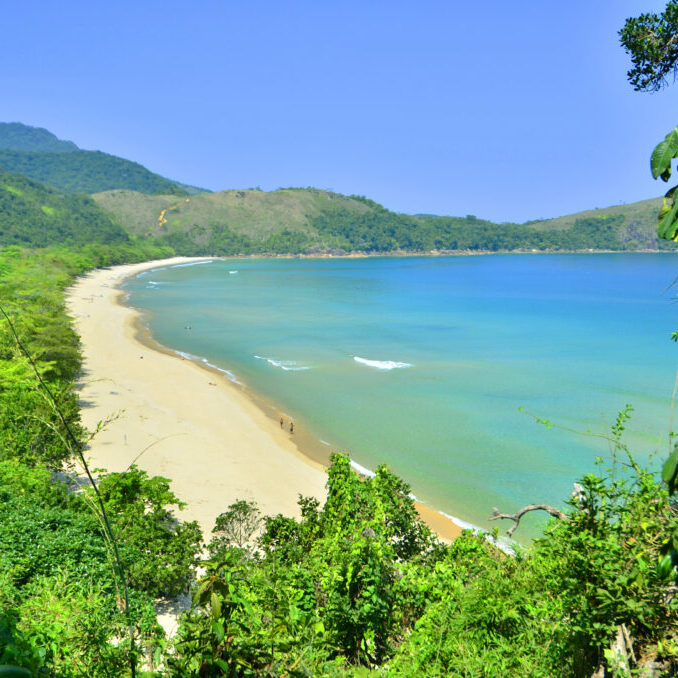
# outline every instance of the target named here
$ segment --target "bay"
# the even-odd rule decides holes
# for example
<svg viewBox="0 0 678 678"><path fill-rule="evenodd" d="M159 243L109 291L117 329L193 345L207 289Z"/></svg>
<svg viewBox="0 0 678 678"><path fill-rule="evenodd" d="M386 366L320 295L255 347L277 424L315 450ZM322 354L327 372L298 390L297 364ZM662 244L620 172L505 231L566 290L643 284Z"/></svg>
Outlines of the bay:
<svg viewBox="0 0 678 678"><path fill-rule="evenodd" d="M603 458L603 468L613 468L609 442L584 433L605 434L627 402L635 408L624 436L640 463L658 466L668 449L672 394L678 349L669 337L678 324L673 290L662 294L678 273L678 258L667 254L512 255L314 259L234 259L148 271L125 283L129 304L142 310L152 335L163 345L208 361L271 402L333 450L344 450L360 465L370 470L383 462L409 482L415 495L433 507L487 529L497 524L486 522L494 506L509 512L532 502L562 503L578 476L596 469L596 457ZM521 529L526 536L538 533L538 517ZM557 425L536 423L535 416Z"/></svg>

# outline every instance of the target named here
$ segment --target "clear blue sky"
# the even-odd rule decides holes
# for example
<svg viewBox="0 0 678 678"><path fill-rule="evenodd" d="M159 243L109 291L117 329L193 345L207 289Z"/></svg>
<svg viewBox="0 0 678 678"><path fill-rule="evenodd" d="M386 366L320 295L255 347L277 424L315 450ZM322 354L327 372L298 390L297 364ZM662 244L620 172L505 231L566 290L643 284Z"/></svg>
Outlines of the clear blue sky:
<svg viewBox="0 0 678 678"><path fill-rule="evenodd" d="M649 198L666 190L649 175L649 152L678 121L678 83L658 94L634 93L625 78L630 64L616 37L626 17L663 9L665 3L654 0L542 1L414 1L224 0L187 2L143 0L38 2L25 0L3 6L3 38L0 44L0 119L40 126L87 149L97 149L132 159L167 177L215 190L253 187L310 186L367 195L395 211L477 216L502 221L521 221Z"/></svg>

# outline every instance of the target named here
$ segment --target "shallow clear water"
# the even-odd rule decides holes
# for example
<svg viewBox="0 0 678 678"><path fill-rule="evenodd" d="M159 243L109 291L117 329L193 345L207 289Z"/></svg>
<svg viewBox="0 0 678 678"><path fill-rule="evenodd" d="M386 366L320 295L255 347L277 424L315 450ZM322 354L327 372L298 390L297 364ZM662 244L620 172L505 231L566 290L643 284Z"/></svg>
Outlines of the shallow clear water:
<svg viewBox="0 0 678 678"><path fill-rule="evenodd" d="M411 484L414 494L438 509L484 527L494 505L508 511L535 501L557 503L570 493L574 479L593 468L596 455L610 460L606 442L538 424L518 407L563 426L582 431L605 432L626 402L635 407L626 438L642 462L665 453L678 349L669 336L678 326L678 309L670 305L676 291L661 294L678 274L678 259L671 255L590 255L513 255L346 259L239 259L161 269L142 274L125 285L131 305L146 310L152 334L162 344L209 360L273 402L334 449L346 450L361 465L371 469L383 461Z"/></svg>

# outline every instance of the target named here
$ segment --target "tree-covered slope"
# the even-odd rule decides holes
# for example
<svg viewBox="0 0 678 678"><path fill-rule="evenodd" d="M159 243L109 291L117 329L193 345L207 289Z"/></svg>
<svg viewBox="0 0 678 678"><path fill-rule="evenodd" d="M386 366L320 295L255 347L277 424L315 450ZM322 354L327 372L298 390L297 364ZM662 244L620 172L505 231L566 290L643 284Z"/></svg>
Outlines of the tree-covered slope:
<svg viewBox="0 0 678 678"><path fill-rule="evenodd" d="M131 189L144 193L156 193L160 192L184 194L185 192L178 184L151 172L140 164L98 151L88 151L78 150L66 153L29 152L9 150L0 150L0 166L9 171L21 174L66 192L81 192L90 193L117 188Z"/></svg>
<svg viewBox="0 0 678 678"><path fill-rule="evenodd" d="M0 169L0 246L18 244L23 246L42 247L53 245L82 245L90 243L116 244L129 242L129 237L123 228L119 225L89 197L78 195L68 195L42 185L23 176L9 173Z"/></svg>
<svg viewBox="0 0 678 678"><path fill-rule="evenodd" d="M233 190L187 198L170 195L144 195L130 191L111 191L94 194L95 201L135 235L168 244L182 254L215 255L262 253L297 253L361 251L379 253L399 251L487 251L526 250L547 251L592 249L625 250L673 248L671 243L658 242L654 226L658 201L654 200L577 214L552 220L521 224L506 223L498 224L469 215L464 217L420 216L394 213L373 201L360 196L346 196L328 191L307 189L281 189L271 192L256 190Z"/></svg>
<svg viewBox="0 0 678 678"><path fill-rule="evenodd" d="M242 248L243 252L262 251L264 243L275 251L301 251L312 247L325 248L332 245L328 239L321 238L313 222L333 205L356 218L371 208L352 197L314 189L282 189L274 192L255 190L232 190L183 198L172 196L148 196L129 191L112 191L93 195L97 203L116 217L133 235L147 237L178 245L182 252L222 254L233 253L232 247ZM275 246L275 240L280 240L279 247Z"/></svg>
<svg viewBox="0 0 678 678"><path fill-rule="evenodd" d="M32 127L16 122L11 123L0 123L0 149L6 149L18 151L39 152L70 152L79 150L76 144L72 142L58 139L54 134L43 128Z"/></svg>
<svg viewBox="0 0 678 678"><path fill-rule="evenodd" d="M615 235L623 243L629 246L636 244L643 248L654 249L657 245L656 221L662 202L662 198L653 198L648 200L604 208L597 208L556 218L529 222L530 226L540 231L563 230L568 230L573 228L577 222L602 220L611 217L617 218L618 224Z"/></svg>
<svg viewBox="0 0 678 678"><path fill-rule="evenodd" d="M127 189L147 193L162 193L184 195L199 193L202 189L175 182L150 171L138 163L99 151L80 150L73 142L61 140L47 130L16 123L0 123L0 167L8 171L21 174L63 191L71 193L80 192L91 193L115 189Z"/></svg>
<svg viewBox="0 0 678 678"><path fill-rule="evenodd" d="M436 249L509 249L515 246L515 240L497 241L506 227L472 217L455 218L423 217L394 213L373 201L360 196L348 196L312 188L286 188L271 192L256 190L233 190L178 199L174 196L148 196L126 191L112 191L93 195L94 199L135 235L159 240L186 254L282 253L343 252L351 251L384 252L404 250L428 251ZM523 227L511 225L518 235Z"/></svg>
<svg viewBox="0 0 678 678"><path fill-rule="evenodd" d="M397 214L366 198L310 188L290 188L269 192L258 190L233 190L211 193L155 175L140 164L98 151L85 151L68 141L62 141L46 130L15 123L0 123L0 168L23 175L68 193L84 192L94 194L95 201L131 234L173 248L181 254L216 255L267 253L369 252L380 253L403 251L525 251L674 249L676 244L659 241L654 228L660 199L588 211L548 220L539 220L522 224L492 222L471 216L459 217ZM40 233L41 225L36 222L32 228Z"/></svg>

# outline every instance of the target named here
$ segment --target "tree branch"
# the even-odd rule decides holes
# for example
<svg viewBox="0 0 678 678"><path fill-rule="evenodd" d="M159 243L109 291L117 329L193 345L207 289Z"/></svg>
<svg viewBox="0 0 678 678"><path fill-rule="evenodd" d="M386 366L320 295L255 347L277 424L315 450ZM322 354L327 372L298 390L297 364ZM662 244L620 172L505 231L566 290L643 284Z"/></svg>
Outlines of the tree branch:
<svg viewBox="0 0 678 678"><path fill-rule="evenodd" d="M544 504L533 504L524 507L514 514L501 514L497 508L493 508L493 515L487 519L490 521L501 519L508 519L513 520L515 524L507 531L507 536L511 537L517 528L521 519L525 513L537 510L543 510L560 520L567 520L567 515L558 509L552 506Z"/></svg>

